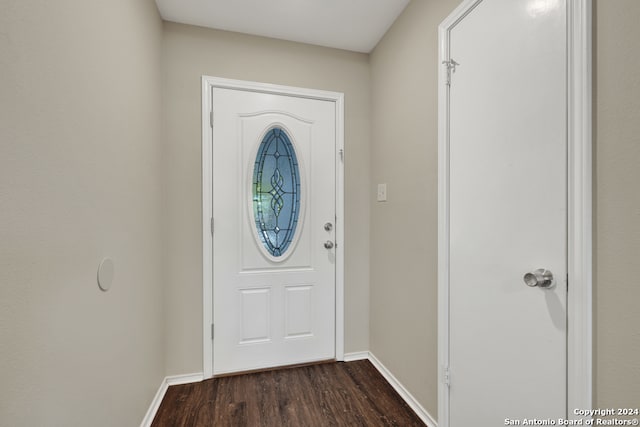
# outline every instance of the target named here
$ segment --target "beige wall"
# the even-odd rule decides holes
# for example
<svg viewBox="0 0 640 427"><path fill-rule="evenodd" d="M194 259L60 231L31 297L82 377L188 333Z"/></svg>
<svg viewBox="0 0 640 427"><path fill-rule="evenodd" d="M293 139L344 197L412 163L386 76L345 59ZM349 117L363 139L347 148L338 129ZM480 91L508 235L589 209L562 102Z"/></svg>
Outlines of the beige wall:
<svg viewBox="0 0 640 427"><path fill-rule="evenodd" d="M370 339L372 352L387 366L432 416L437 417L437 73L438 67L437 26L459 4L459 0L413 0L371 54L372 102L371 195L378 183L388 183L388 202L378 203L371 198L371 311Z"/></svg>
<svg viewBox="0 0 640 427"><path fill-rule="evenodd" d="M595 407L638 407L640 400L640 310L637 305L640 300L640 169L640 29L640 3L636 0L596 0L595 4L594 65L594 94L595 216L594 293L595 341Z"/></svg>
<svg viewBox="0 0 640 427"><path fill-rule="evenodd" d="M130 426L139 424L164 375L162 308L161 246L159 209L161 200L160 171L161 76L159 72L162 26L153 0L72 1L0 0L0 424L4 426ZM105 255L115 260L116 270L112 289L104 294L95 283L98 264Z"/></svg>
<svg viewBox="0 0 640 427"><path fill-rule="evenodd" d="M436 81L437 65L437 25L459 4L458 0L413 0L371 55L372 79L372 106L371 193L377 183L388 182L389 202L371 204L371 350L386 364L433 416L437 415L436 257L437 253L437 105ZM640 312L637 307L640 296L640 194L637 190L640 178L640 53L638 49L640 4L637 0L597 0L595 4L594 64L595 244L594 262L595 372L595 407L636 407L640 399Z"/></svg>
<svg viewBox="0 0 640 427"><path fill-rule="evenodd" d="M167 374L179 374L202 371L202 268L201 203L201 77L203 75L345 92L346 205L345 348L347 352L368 350L369 204L369 113L370 105L368 56L344 51L170 23L164 23L164 96L165 168L166 196L164 210L166 214L166 260L167 297L165 308L167 331Z"/></svg>

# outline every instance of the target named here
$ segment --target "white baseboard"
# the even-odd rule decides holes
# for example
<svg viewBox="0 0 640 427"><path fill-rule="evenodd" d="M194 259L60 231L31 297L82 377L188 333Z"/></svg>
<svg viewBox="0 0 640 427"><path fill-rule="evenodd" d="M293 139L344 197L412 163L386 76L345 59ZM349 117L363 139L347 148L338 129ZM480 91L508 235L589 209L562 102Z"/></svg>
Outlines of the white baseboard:
<svg viewBox="0 0 640 427"><path fill-rule="evenodd" d="M165 377L161 383L159 388L151 403L151 404L140 425L142 427L150 427L157 412L166 392L168 388L167 382Z"/></svg>
<svg viewBox="0 0 640 427"><path fill-rule="evenodd" d="M373 365L409 406L428 427L437 427L437 423L429 413L378 359L369 351L347 353L344 354L344 362L350 362L360 360L369 360ZM141 427L150 427L169 386L198 382L203 381L204 377L203 373L193 373L195 374L178 375L165 377L160 386L141 424Z"/></svg>
<svg viewBox="0 0 640 427"><path fill-rule="evenodd" d="M204 379L203 373L194 373L190 374L185 374L181 375L169 376L165 378L166 383L170 386L175 385L179 385L192 383L199 382L203 381Z"/></svg>
<svg viewBox="0 0 640 427"><path fill-rule="evenodd" d="M159 388L151 403L151 404L141 423L140 427L150 427L169 386L185 384L203 381L204 377L202 373L170 376L165 377L161 383Z"/></svg>
<svg viewBox="0 0 640 427"><path fill-rule="evenodd" d="M428 427L437 427L437 423L434 419L428 412L396 378L371 352L368 352L369 355L368 359L394 389Z"/></svg>
<svg viewBox="0 0 640 427"><path fill-rule="evenodd" d="M344 356L344 362L349 362L361 360L365 360L369 359L369 352L367 351L360 351L362 352L357 352L345 353Z"/></svg>

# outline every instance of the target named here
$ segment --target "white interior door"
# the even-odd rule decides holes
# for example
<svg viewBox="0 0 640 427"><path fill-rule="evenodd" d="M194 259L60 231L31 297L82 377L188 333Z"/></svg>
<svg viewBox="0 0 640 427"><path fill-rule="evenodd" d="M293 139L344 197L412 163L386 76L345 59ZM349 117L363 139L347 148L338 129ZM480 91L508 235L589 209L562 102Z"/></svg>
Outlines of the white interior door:
<svg viewBox="0 0 640 427"><path fill-rule="evenodd" d="M566 418L567 168L566 4L564 0L483 0L451 29L449 49L452 69L449 91L449 298L449 425L453 427L505 425L506 420ZM553 273L553 286L545 289L543 279L533 288L524 283L523 276L541 267ZM536 284L535 278L530 276L531 285Z"/></svg>
<svg viewBox="0 0 640 427"><path fill-rule="evenodd" d="M212 88L212 104L214 117L213 134L213 317L214 321L213 374L219 374L335 358L335 279L336 157L335 102L252 91Z"/></svg>

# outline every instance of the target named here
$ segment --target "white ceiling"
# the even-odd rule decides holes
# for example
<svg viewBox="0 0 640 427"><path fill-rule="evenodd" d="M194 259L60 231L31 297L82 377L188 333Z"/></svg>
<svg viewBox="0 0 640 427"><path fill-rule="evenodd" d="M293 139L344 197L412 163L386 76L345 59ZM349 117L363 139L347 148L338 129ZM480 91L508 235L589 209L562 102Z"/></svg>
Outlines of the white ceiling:
<svg viewBox="0 0 640 427"><path fill-rule="evenodd" d="M373 49L391 25L408 4L409 0L155 0L164 20L200 26L306 43L367 53Z"/></svg>

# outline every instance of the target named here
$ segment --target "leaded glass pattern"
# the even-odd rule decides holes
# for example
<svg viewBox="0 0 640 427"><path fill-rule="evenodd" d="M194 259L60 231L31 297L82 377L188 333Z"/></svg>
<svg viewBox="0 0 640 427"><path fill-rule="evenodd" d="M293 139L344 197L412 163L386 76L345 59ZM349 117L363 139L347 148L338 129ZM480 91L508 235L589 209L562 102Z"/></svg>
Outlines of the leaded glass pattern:
<svg viewBox="0 0 640 427"><path fill-rule="evenodd" d="M273 257L280 257L286 253L294 237L300 214L300 172L295 150L286 132L281 127L273 127L264 137L258 149L255 161L253 175L253 210L257 232L262 244Z"/></svg>

